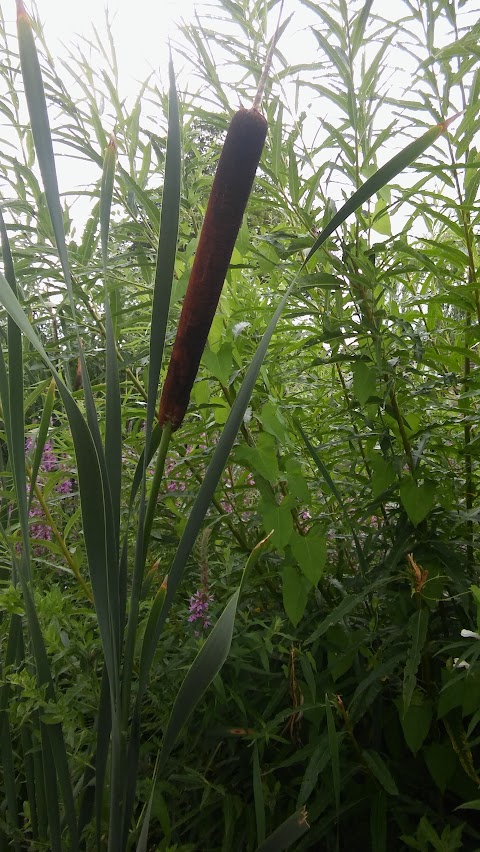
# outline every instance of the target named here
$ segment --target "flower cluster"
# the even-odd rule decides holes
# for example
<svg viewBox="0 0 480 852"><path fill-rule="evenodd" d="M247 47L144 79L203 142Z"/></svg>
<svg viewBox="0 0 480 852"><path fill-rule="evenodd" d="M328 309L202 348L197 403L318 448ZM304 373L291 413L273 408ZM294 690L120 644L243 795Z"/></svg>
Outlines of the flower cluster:
<svg viewBox="0 0 480 852"><path fill-rule="evenodd" d="M202 629L208 629L211 625L208 616L209 605L214 601L214 596L209 594L205 589L201 590L197 590L190 598L189 609L190 615L188 619L189 622L201 622Z"/></svg>
<svg viewBox="0 0 480 852"><path fill-rule="evenodd" d="M34 501L31 506L29 513L30 518L39 519L35 522L30 524L30 536L38 541L48 541L52 539L52 530L43 520L43 512L41 506ZM52 442L47 440L44 446L40 467L40 472L45 473L50 473L60 469L59 461L53 449ZM58 494L67 495L71 493L73 489L73 484L71 478L66 478L57 483L55 490ZM25 451L28 455L34 448L34 441L32 437L28 436L25 442ZM43 552L43 547L39 544L34 551L39 555ZM41 483L41 477L38 482Z"/></svg>

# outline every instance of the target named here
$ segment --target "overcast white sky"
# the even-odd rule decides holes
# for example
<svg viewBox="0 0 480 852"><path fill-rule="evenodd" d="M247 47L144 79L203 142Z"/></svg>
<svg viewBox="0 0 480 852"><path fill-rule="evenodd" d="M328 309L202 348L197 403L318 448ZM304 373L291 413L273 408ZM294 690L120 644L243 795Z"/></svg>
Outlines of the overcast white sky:
<svg viewBox="0 0 480 852"><path fill-rule="evenodd" d="M188 22L193 20L195 7L205 6L205 2L195 0L107 0L36 0L36 6L43 25L47 45L56 59L66 55L61 43L71 47L81 35L91 40L93 22L100 34L105 34L105 9L108 4L110 22L120 70L120 93L122 97L130 95L136 97L140 85L151 72L160 73L165 84L169 35L175 44L176 22L182 19ZM316 45L309 31L305 29L312 18L300 0L285 0L284 18L293 12L293 18L279 45L289 64L312 61ZM398 0L376 0L371 11L394 21L406 13L405 4ZM407 88L412 76L406 67L407 54L401 52L390 84ZM6 19L10 20L12 33L15 29L15 0L1 0ZM473 12L474 0L468 0L462 11L463 17L469 8ZM175 62L177 75L181 69L182 61L179 57ZM293 111L294 95L285 93ZM34 0L24 0L28 10L32 9ZM275 10L272 21L272 31L277 14ZM329 114L333 106L328 104ZM215 0L209 0L215 6Z"/></svg>

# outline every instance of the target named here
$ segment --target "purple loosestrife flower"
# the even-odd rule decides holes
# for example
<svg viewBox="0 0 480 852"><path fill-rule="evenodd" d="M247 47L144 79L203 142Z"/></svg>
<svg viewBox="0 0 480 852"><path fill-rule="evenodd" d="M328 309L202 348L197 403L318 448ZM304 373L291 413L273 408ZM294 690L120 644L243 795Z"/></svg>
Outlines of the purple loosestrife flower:
<svg viewBox="0 0 480 852"><path fill-rule="evenodd" d="M67 479L62 482L59 482L56 487L56 491L60 494L67 495L71 493L73 489L73 484L71 479Z"/></svg>
<svg viewBox="0 0 480 852"><path fill-rule="evenodd" d="M57 466L57 459L53 451L51 442L49 439L45 444L42 456L41 468L46 472L49 472L55 470Z"/></svg>
<svg viewBox="0 0 480 852"><path fill-rule="evenodd" d="M42 522L30 524L29 530L31 538L35 539L37 541L46 541L52 539L52 531L49 526ZM42 518L43 516L42 511L40 506L33 505L30 509L29 514L30 518ZM36 555L40 555L44 552L44 548L39 544L34 546L33 551Z"/></svg>
<svg viewBox="0 0 480 852"><path fill-rule="evenodd" d="M210 626L210 622L208 619L208 611L210 604L214 599L213 595L209 595L205 590L197 590L190 599L189 608L190 615L188 619L189 622L195 622L200 621L202 629L206 629Z"/></svg>

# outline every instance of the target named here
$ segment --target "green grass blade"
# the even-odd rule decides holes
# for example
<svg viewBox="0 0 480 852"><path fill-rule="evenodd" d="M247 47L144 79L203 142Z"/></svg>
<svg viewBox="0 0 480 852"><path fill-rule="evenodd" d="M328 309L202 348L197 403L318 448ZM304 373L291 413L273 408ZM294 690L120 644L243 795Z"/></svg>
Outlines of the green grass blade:
<svg viewBox="0 0 480 852"><path fill-rule="evenodd" d="M260 844L265 840L265 806L262 781L260 767L258 748L258 742L255 740L253 754L253 788L255 811L257 839L257 843Z"/></svg>
<svg viewBox="0 0 480 852"><path fill-rule="evenodd" d="M0 301L49 368L54 377L68 417L76 454L85 542L95 603L106 663L113 683L118 683L118 659L117 654L119 630L118 619L118 607L111 607L107 568L106 514L102 475L96 445L89 429L76 403L49 358L42 344L17 301L3 275L0 274Z"/></svg>
<svg viewBox="0 0 480 852"><path fill-rule="evenodd" d="M115 307L116 299L112 303L108 285L108 240L115 173L116 153L116 144L112 136L106 151L102 179L100 198L100 223L105 306L106 352L106 409L105 432L105 466L111 499L115 549L111 558L117 565L119 549L122 458L122 418L118 366L115 338L115 322L119 307ZM115 583L114 575L111 580Z"/></svg>
<svg viewBox="0 0 480 852"><path fill-rule="evenodd" d="M97 728L95 758L95 831L97 848L98 852L102 849L102 837L104 802L104 793L111 729L111 710L109 698L109 689L108 676L105 666L102 672L100 694L97 716Z"/></svg>
<svg viewBox="0 0 480 852"><path fill-rule="evenodd" d="M0 392L2 399L7 441L12 473L15 485L18 515L26 554L25 566L29 576L31 571L29 555L28 511L26 490L25 445L23 358L21 334L15 323L9 317L7 329L8 333L8 383L2 351L1 360ZM13 296L17 297L17 287L10 246L3 216L0 209L0 240L6 280Z"/></svg>
<svg viewBox="0 0 480 852"><path fill-rule="evenodd" d="M134 569L124 659L122 698L125 718L129 710L133 660L148 538L145 538L145 476L146 468L155 448L161 443L162 431L157 425L152 431L155 415L159 376L163 355L173 280L178 231L180 199L181 153L179 112L173 65L170 57L169 70L169 92L168 129L163 193L159 238L157 252L150 336L150 354L148 387L145 449L135 474L130 500L132 506L135 493L141 487ZM123 837L125 843L130 823L138 760L139 739L136 735L139 725L139 704L137 704L132 724L132 730L128 753L128 764L129 790L126 797L124 814ZM148 663L146 682L151 659ZM150 495L152 504L155 495Z"/></svg>
<svg viewBox="0 0 480 852"><path fill-rule="evenodd" d="M190 668L176 696L165 733L159 758L159 772L163 769L180 732L207 688L223 665L229 653L240 590L237 590L231 597L218 621L209 635Z"/></svg>
<svg viewBox="0 0 480 852"><path fill-rule="evenodd" d="M158 385L163 355L173 280L177 243L180 205L181 157L180 124L179 111L174 72L172 59L170 57L169 68L169 92L168 129L161 217L156 263L150 337L150 346L147 412L147 435L149 436L153 423L158 390Z"/></svg>
<svg viewBox="0 0 480 852"><path fill-rule="evenodd" d="M340 800L341 783L340 780L340 765L338 741L338 736L332 711L328 694L325 694L325 705L327 725L327 731L332 769L333 785L335 801L337 828L337 833L339 828Z"/></svg>
<svg viewBox="0 0 480 852"><path fill-rule="evenodd" d="M44 779L45 800L49 831L49 836L52 852L62 852L62 847L57 780L53 755L51 751L49 734L47 725L40 724L41 739L42 747L42 759Z"/></svg>
<svg viewBox="0 0 480 852"><path fill-rule="evenodd" d="M136 852L147 852L148 844L148 840L149 826L154 797L155 787L158 774L159 762L157 758L152 779L152 787L144 816L141 830L138 842L136 848Z"/></svg>
<svg viewBox="0 0 480 852"><path fill-rule="evenodd" d="M418 159L436 140L447 129L449 125L457 116L453 117L438 124L431 128L418 139L409 144L403 151L393 157L359 188L335 215L327 226L321 232L315 241L307 256L304 265L308 262L334 231L353 213L395 177Z"/></svg>
<svg viewBox="0 0 480 852"><path fill-rule="evenodd" d="M411 701L417 682L417 672L420 665L428 632L429 616L429 611L427 607L423 607L415 612L411 617L408 624L407 630L411 638L411 643L408 649L404 672L402 695L403 699L403 714L406 714L410 706Z"/></svg>
<svg viewBox="0 0 480 852"><path fill-rule="evenodd" d="M17 0L17 28L21 68L34 142L55 238L65 280L71 292L71 284L67 251L64 230L63 215L61 206L47 106L40 65L33 35L31 21L27 13L22 0ZM74 308L73 292L71 299Z"/></svg>
<svg viewBox="0 0 480 852"><path fill-rule="evenodd" d="M302 808L290 816L257 848L256 852L282 852L287 849L307 832L309 828L306 809Z"/></svg>
<svg viewBox="0 0 480 852"><path fill-rule="evenodd" d="M34 491L38 473L41 464L44 448L46 442L52 414L55 396L55 382L52 380L48 389L36 440L29 493L28 508L30 509L34 495Z"/></svg>
<svg viewBox="0 0 480 852"><path fill-rule="evenodd" d="M17 807L17 801L18 797L15 778L15 766L9 720L7 712L4 710L0 712L0 751L2 770L3 783L5 795L6 813L7 823L9 826L9 834L14 835L18 832L19 826ZM12 847L19 852L20 848L17 840Z"/></svg>

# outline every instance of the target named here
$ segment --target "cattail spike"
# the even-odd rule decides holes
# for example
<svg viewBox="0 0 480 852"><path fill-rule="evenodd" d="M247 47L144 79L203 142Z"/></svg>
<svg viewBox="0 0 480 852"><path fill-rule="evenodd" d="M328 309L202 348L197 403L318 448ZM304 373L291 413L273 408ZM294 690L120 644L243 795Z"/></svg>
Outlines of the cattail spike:
<svg viewBox="0 0 480 852"><path fill-rule="evenodd" d="M175 432L183 420L202 355L217 306L263 148L267 132L267 121L256 109L241 109L234 115L228 131L217 168L180 318L179 323L160 403L159 422L163 427L168 421Z"/></svg>

